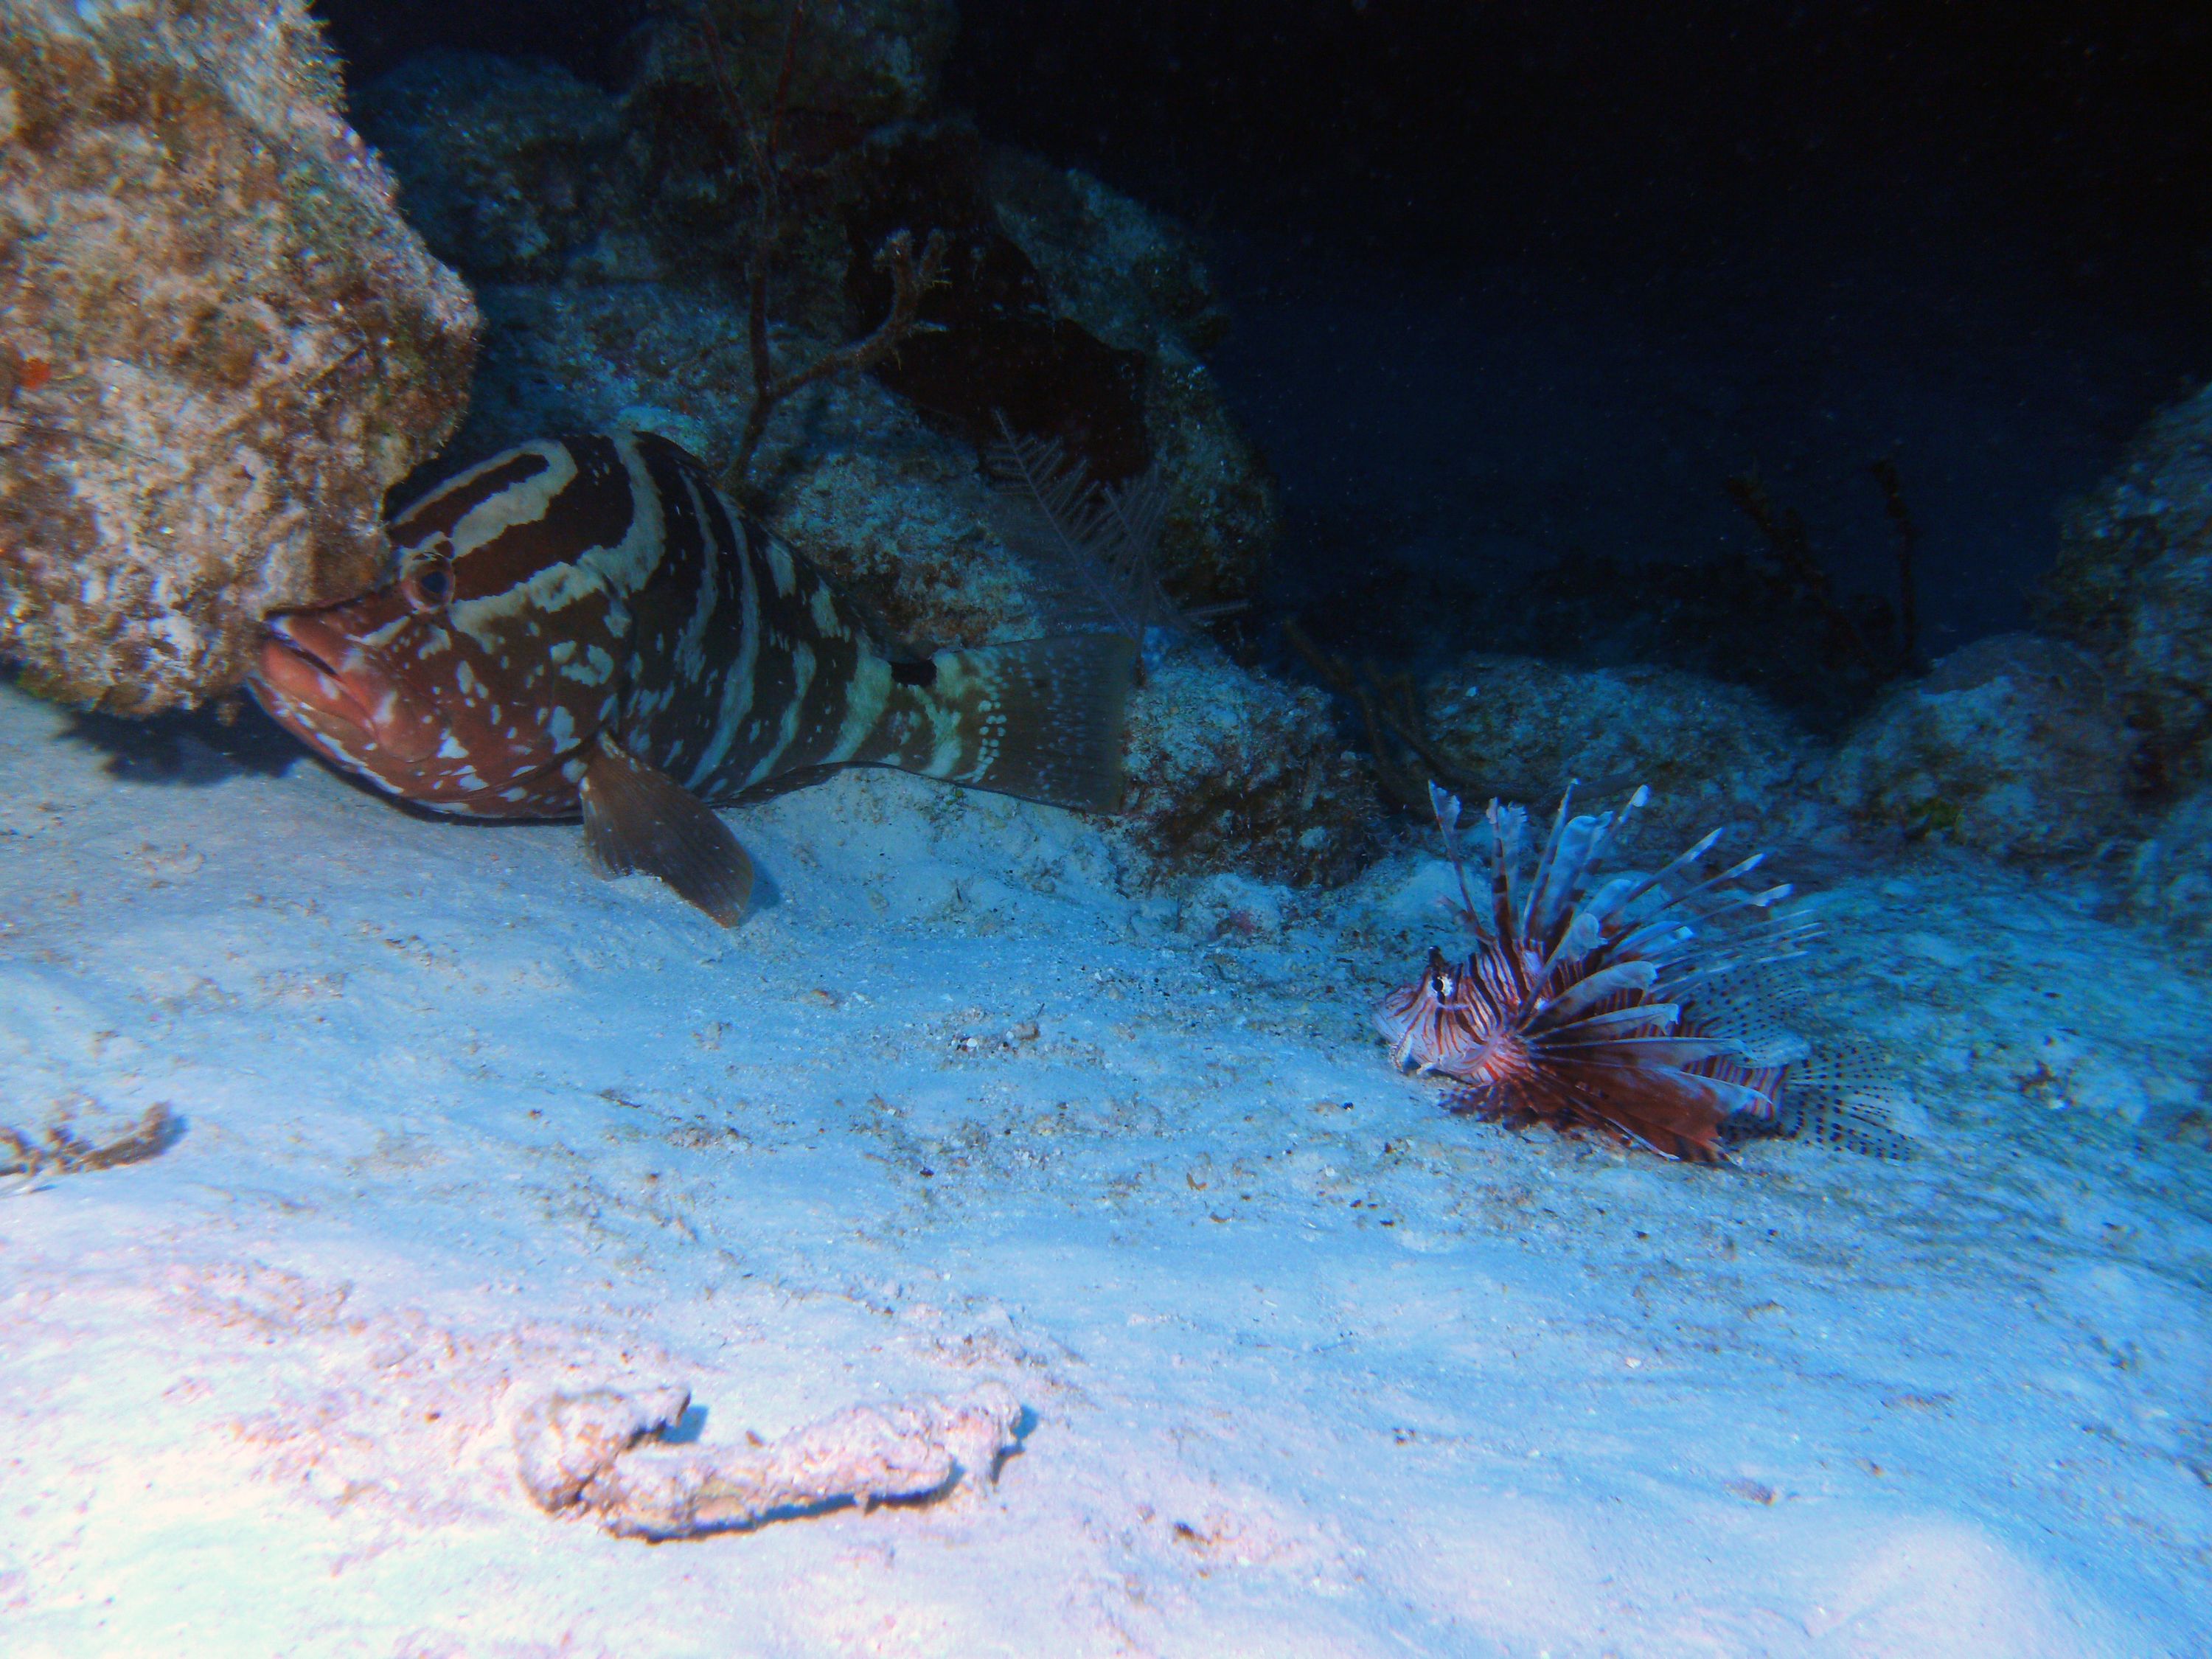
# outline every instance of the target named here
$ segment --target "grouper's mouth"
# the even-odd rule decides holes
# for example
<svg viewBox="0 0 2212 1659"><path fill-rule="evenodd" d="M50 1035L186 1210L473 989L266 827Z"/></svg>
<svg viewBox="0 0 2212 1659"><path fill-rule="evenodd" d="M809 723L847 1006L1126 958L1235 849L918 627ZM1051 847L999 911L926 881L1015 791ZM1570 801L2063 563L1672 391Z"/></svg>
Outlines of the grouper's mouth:
<svg viewBox="0 0 2212 1659"><path fill-rule="evenodd" d="M391 719L398 702L395 690L364 662L350 638L307 612L270 617L254 675L274 715L300 735L356 762L372 747L403 762L420 761L429 750L423 734Z"/></svg>

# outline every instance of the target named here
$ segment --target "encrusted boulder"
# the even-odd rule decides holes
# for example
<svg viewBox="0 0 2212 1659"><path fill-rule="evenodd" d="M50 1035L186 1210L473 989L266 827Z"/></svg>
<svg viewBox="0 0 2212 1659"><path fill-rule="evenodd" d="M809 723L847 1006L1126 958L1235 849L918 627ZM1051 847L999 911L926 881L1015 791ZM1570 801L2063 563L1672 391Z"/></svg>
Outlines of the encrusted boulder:
<svg viewBox="0 0 2212 1659"><path fill-rule="evenodd" d="M2196 789L2170 807L2132 853L2128 871L2128 890L2132 908L2140 919L2166 932L2200 941L2212 939L2212 785Z"/></svg>
<svg viewBox="0 0 2212 1659"><path fill-rule="evenodd" d="M1336 885L1359 873L1378 848L1379 834L1375 785L1364 760L1345 750L1322 695L1246 672L1207 647L1179 652L1158 666L1132 700L1128 798L1119 826L1159 876L1228 870L1293 885Z"/></svg>
<svg viewBox="0 0 2212 1659"><path fill-rule="evenodd" d="M954 0L818 0L805 9L791 55L789 106L808 123L830 123L848 131L927 114L935 106L943 64L959 28ZM794 10L788 0L703 0L703 3L666 14L652 26L635 94L681 110L733 100L757 112L771 108L783 66L786 31Z"/></svg>
<svg viewBox="0 0 2212 1659"><path fill-rule="evenodd" d="M1231 417L1200 355L1225 334L1229 323L1195 247L1164 217L1076 169L1054 169L1024 152L998 151L991 156L986 176L999 221L1038 270L1062 313L1109 346L1140 354L1149 364L1144 391L1145 421L1169 489L1160 557L1163 574L1191 605L1237 601L1255 592L1279 530L1279 507L1272 474Z"/></svg>
<svg viewBox="0 0 2212 1659"><path fill-rule="evenodd" d="M1863 820L2008 856L2029 858L2087 854L2125 830L2131 814L2129 790L2132 737L2113 708L2098 665L2078 649L2033 635L2011 634L1981 639L1941 659L1928 676L1892 690L1850 733L1829 769L1825 788L1832 801Z"/></svg>
<svg viewBox="0 0 2212 1659"><path fill-rule="evenodd" d="M477 320L471 297L393 210L393 184L342 120L337 77L302 0L204 0L194 5L81 5L61 0L13 0L0 16L0 650L45 694L129 714L192 704L239 683L267 610L337 599L374 580L387 558L379 522L383 492L436 448L458 419L469 380Z"/></svg>
<svg viewBox="0 0 2212 1659"><path fill-rule="evenodd" d="M2143 732L2154 782L2180 787L2212 778L2212 385L2155 417L2132 442L2120 466L2065 517L2058 559L2045 583L2039 609L2042 625L2080 644L2102 664L2126 714Z"/></svg>
<svg viewBox="0 0 2212 1659"><path fill-rule="evenodd" d="M1590 810L1609 805L1638 785L1650 785L1653 798L1632 833L1638 851L1652 850L1727 823L1760 827L1799 805L1817 764L1817 747L1789 718L1752 690L1674 669L1649 666L1585 669L1522 657L1474 653L1426 683L1423 703L1432 746L1485 799L1492 794L1547 812L1571 780Z"/></svg>
<svg viewBox="0 0 2212 1659"><path fill-rule="evenodd" d="M564 276L639 278L659 274L653 252L631 223L644 167L627 137L620 100L548 61L513 59L473 52L434 51L415 55L362 89L352 107L361 131L399 178L402 210L436 256L479 282Z"/></svg>

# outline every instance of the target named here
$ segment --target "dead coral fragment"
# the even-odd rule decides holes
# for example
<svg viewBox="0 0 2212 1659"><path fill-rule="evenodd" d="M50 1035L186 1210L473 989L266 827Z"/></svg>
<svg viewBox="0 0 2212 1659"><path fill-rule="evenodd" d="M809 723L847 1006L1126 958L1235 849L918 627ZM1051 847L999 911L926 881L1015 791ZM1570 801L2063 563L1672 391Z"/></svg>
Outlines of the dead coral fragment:
<svg viewBox="0 0 2212 1659"><path fill-rule="evenodd" d="M687 1449L643 1441L676 1425L689 1404L689 1390L678 1384L629 1395L610 1389L553 1395L525 1411L515 1430L521 1477L534 1500L550 1514L581 1507L616 1534L662 1540L753 1527L778 1516L850 1502L867 1508L884 1500L929 1498L945 1492L963 1474L994 1479L1000 1460L1015 1443L1023 1407L1003 1386L988 1385L954 1402L934 1396L886 1408L852 1407L768 1445Z"/></svg>
<svg viewBox="0 0 2212 1659"><path fill-rule="evenodd" d="M150 1159L166 1150L181 1133L181 1124L167 1104L158 1103L148 1109L133 1127L121 1134L94 1141L72 1133L65 1121L49 1123L37 1139L5 1125L0 1125L0 1176L38 1176L102 1170Z"/></svg>

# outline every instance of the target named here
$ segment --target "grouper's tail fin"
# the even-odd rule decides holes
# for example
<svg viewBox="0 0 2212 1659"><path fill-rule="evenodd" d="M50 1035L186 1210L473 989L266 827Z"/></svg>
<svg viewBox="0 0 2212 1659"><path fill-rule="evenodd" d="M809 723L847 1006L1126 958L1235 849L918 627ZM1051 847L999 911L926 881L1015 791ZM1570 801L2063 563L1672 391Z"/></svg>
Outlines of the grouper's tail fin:
<svg viewBox="0 0 2212 1659"><path fill-rule="evenodd" d="M1139 647L1128 637L1103 634L1062 636L939 653L930 659L934 675L921 696L954 719L958 753L948 743L917 769L971 786L1080 811L1111 811L1121 805L1124 786L1123 748L1127 701L1134 674Z"/></svg>

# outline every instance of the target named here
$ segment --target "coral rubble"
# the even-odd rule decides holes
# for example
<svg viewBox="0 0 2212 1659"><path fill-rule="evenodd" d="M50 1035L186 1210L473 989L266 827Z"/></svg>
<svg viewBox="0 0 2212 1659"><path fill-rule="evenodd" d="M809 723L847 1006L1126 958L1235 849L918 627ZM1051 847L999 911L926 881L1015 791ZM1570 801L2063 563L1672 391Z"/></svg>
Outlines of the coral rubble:
<svg viewBox="0 0 2212 1659"><path fill-rule="evenodd" d="M195 703L237 683L266 610L335 599L374 579L386 557L378 524L383 492L435 449L459 416L472 362L477 315L468 294L397 215L391 180L340 118L337 77L302 0L210 0L192 6L93 7L26 0L0 12L0 647L48 695L129 714Z"/></svg>
<svg viewBox="0 0 2212 1659"><path fill-rule="evenodd" d="M2027 633L1986 637L1944 657L1926 677L1893 689L1847 738L1831 766L1824 787L1832 800L1863 819L2015 858L2083 854L2124 831L2128 819L2131 736L2113 708L2097 665L2072 647Z"/></svg>
<svg viewBox="0 0 2212 1659"><path fill-rule="evenodd" d="M689 1390L678 1385L628 1394L610 1389L552 1395L525 1410L517 1423L515 1439L521 1479L534 1501L550 1514L581 1508L615 1534L663 1540L755 1526L781 1513L800 1514L824 1506L930 1498L961 1478L993 1480L1000 1459L1015 1446L1024 1408L1003 1385L986 1384L955 1401L933 1396L887 1407L853 1407L769 1443L690 1449L649 1439L677 1425L689 1407Z"/></svg>

